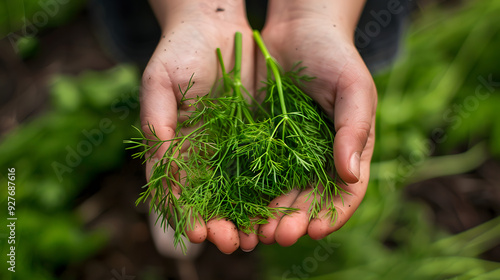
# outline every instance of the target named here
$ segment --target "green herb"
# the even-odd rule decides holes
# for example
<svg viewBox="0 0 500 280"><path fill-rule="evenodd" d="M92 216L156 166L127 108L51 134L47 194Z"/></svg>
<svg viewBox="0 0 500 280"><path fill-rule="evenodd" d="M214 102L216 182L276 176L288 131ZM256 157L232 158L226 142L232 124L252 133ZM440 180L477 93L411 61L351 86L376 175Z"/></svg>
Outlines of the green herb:
<svg viewBox="0 0 500 280"><path fill-rule="evenodd" d="M276 61L271 57L258 32L254 30L254 38L266 61L268 78L263 89L267 94L263 105L270 114L269 118L261 122L267 129L262 130L268 133L269 137L256 137L248 144L253 147L253 152L255 159L252 163L252 168L256 173L263 186L267 183L268 188L287 192L293 188L304 188L309 185L312 189L311 196L321 198L312 200L310 211L310 218L315 217L322 208L329 208L333 220L335 207L329 198L341 194L335 180L335 175L333 153L334 129L333 124L313 100L301 90L302 83L312 80L312 77L298 74L306 67L299 67L301 63L296 63L291 71L283 74L284 72ZM263 140L258 144L259 138Z"/></svg>
<svg viewBox="0 0 500 280"><path fill-rule="evenodd" d="M304 68L297 64L292 71L285 73L270 55L262 41L259 33L255 30L254 37L266 60L268 76L262 89L266 95L263 104L258 104L241 84L241 73L242 35L238 32L235 36L235 65L232 71L227 72L219 48L217 53L222 73L221 85L205 96L187 99L187 93L193 85L192 77L182 95L181 105L191 108L185 120L177 127L175 139L161 140L156 135L154 127L150 127L153 135L152 140L140 131L141 136L125 142L134 145L130 148L144 148L133 156L150 160L161 144L170 145L161 160L154 165L150 180L137 203L144 202L151 196L150 210L158 212L161 225L170 220L175 229L175 246L179 243L184 247L181 237L187 229L192 229L200 218L206 221L213 218L228 219L234 222L240 230L248 233L253 231L254 225L267 223L267 218L273 218L279 213L288 213L297 209L285 208L272 208L268 206L272 199L295 188L312 187L311 196L310 218L316 217L321 209L328 208L333 223L335 218L335 207L331 198L335 195L340 195L340 189L336 183L333 156L334 130L332 124L313 100L300 89L302 82L311 80L311 77L298 75ZM182 134L180 129L188 126L190 133Z"/></svg>

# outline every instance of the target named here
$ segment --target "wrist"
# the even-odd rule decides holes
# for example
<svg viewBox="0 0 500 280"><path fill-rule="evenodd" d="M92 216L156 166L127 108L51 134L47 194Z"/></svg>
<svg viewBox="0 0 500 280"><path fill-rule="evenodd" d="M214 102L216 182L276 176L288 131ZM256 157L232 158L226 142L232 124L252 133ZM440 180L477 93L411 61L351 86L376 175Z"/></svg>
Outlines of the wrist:
<svg viewBox="0 0 500 280"><path fill-rule="evenodd" d="M222 21L234 24L246 24L245 5L244 0L233 1L223 0L167 0L150 0L150 4L161 28L164 29L168 26L181 23L200 20L211 21Z"/></svg>
<svg viewBox="0 0 500 280"><path fill-rule="evenodd" d="M282 25L286 26L297 21L298 26L303 22L322 22L329 25L340 33L348 38L353 38L355 29L361 13L364 6L365 0L314 0L310 1L296 0L270 0L269 5L266 26Z"/></svg>

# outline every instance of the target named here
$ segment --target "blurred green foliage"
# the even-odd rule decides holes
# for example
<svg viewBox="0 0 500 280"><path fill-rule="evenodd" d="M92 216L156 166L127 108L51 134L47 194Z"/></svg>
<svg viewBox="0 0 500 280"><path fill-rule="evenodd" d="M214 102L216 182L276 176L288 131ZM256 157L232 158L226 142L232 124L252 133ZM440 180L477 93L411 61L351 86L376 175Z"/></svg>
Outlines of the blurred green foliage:
<svg viewBox="0 0 500 280"><path fill-rule="evenodd" d="M477 258L481 253L498 244L500 231L500 217L474 229L455 236L450 236L430 224L426 210L422 205L404 201L399 192L380 192L373 184L365 199L355 215L343 229L320 241L303 238L291 247L285 248L275 245L261 247L261 254L269 279L350 279L374 280L385 279L500 279L500 263L482 260ZM484 278L488 274L498 277Z"/></svg>
<svg viewBox="0 0 500 280"><path fill-rule="evenodd" d="M420 179L437 166L429 164L425 159L431 155L442 155L459 152L483 141L493 156L500 156L500 116L497 112L500 101L500 69L495 62L500 58L497 50L500 45L500 19L497 15L500 11L500 1L471 1L457 10L428 9L414 24L406 41L406 48L398 62L390 71L376 77L380 97L377 119L377 144L373 162L380 162L373 167L372 178L379 179L385 178L402 183ZM468 161L454 162L451 157L449 161L439 161L447 173L462 173ZM484 150L476 149L476 161L485 156L480 155ZM427 161L434 162L434 158Z"/></svg>
<svg viewBox="0 0 500 280"><path fill-rule="evenodd" d="M0 2L0 38L8 36L15 40L19 36L23 37L28 36L35 36L44 29L59 26L66 23L76 15L81 9L87 1L85 0L28 0L12 1L6 0ZM13 37L12 33L17 33Z"/></svg>
<svg viewBox="0 0 500 280"><path fill-rule="evenodd" d="M30 36L26 36L18 39L15 46L18 50L20 55L23 59L28 59L34 57L38 52L39 46L39 42L37 38L38 37Z"/></svg>
<svg viewBox="0 0 500 280"><path fill-rule="evenodd" d="M53 81L51 94L53 105L49 111L31 122L21 125L5 137L0 145L0 185L7 186L7 168L16 168L16 226L16 279L56 279L55 270L60 267L83 261L104 245L108 237L107 232L95 231L90 232L82 228L82 222L75 210L75 200L97 175L119 167L125 158L123 140L131 137L133 132L131 126L137 119L139 76L137 69L130 66L122 65L104 72L84 72L77 77L57 76ZM7 190L0 193L2 219L6 222ZM12 275L7 269L7 262L0 264L0 279L7 279ZM0 232L1 238L5 240L9 233L4 225ZM8 253L8 243L2 241L2 257Z"/></svg>
<svg viewBox="0 0 500 280"><path fill-rule="evenodd" d="M288 249L277 246L261 247L268 277L272 279L363 279L500 279L500 263L478 259L481 254L500 243L500 217L453 237L430 224L424 205L409 202L403 198L401 188L408 182L473 170L490 156L500 157L500 69L498 65L500 40L500 1L483 1L470 1L459 9L445 10L436 7L430 8L412 25L399 60L392 68L375 77L379 95L376 147L372 165L372 177L368 191L359 209L344 228L328 237L325 241L335 245L325 259L324 243L304 238Z"/></svg>
<svg viewBox="0 0 500 280"><path fill-rule="evenodd" d="M500 147L500 115L496 114L497 107L500 102L500 69L496 62L500 56L497 50L500 45L500 18L497 16L500 10L500 1L470 1L458 10L427 10L412 27L405 43L406 47L396 65L389 71L375 78L379 90L380 102L378 112L378 146L376 150L375 159L382 161L392 159L402 154L408 155L411 151L422 149L418 144L426 141L430 138L438 142L436 147L440 153L449 153L466 140L472 143L485 139L490 145L490 151L497 155Z"/></svg>

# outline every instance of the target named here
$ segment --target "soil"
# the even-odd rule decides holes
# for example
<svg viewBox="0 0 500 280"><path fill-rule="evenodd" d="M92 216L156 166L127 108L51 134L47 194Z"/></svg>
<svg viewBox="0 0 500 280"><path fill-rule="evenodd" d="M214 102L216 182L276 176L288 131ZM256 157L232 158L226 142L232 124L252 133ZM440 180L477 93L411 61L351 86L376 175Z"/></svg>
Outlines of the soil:
<svg viewBox="0 0 500 280"><path fill-rule="evenodd" d="M422 201L430 207L434 224L445 229L450 233L455 234L477 226L500 215L500 172L500 165L499 161L489 160L477 169L469 173L432 179L412 184L406 187L406 195L408 199ZM485 253L482 257L492 261L500 261L500 245Z"/></svg>

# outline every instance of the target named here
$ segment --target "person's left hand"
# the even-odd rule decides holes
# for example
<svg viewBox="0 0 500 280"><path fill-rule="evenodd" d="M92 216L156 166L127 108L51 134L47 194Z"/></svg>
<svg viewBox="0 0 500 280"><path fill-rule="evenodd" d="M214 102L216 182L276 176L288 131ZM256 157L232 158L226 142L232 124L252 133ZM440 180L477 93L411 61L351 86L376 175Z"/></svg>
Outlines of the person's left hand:
<svg viewBox="0 0 500 280"><path fill-rule="evenodd" d="M259 228L260 241L269 244L276 242L283 246L291 246L302 236L307 234L314 239L321 239L342 227L353 214L363 199L368 185L370 164L374 146L374 131L377 96L373 79L354 45L353 36L327 17L308 12L302 17L300 13L295 14L293 20L282 21L272 20L263 30L262 37L270 53L282 66L285 70L290 70L295 62L301 61L306 68L302 73L317 78L305 83L304 90L313 98L334 121L336 133L334 144L334 159L337 172L347 184L341 187L351 194L344 194L340 197L332 197L336 206L336 222L332 225L330 217L327 213L328 209L323 209L316 218L309 220L308 210L312 200L308 195L311 189L301 190L296 189L273 200L269 206L291 207L300 209L292 214L278 216ZM261 56L257 68L262 70L258 74L266 73L264 60Z"/></svg>

